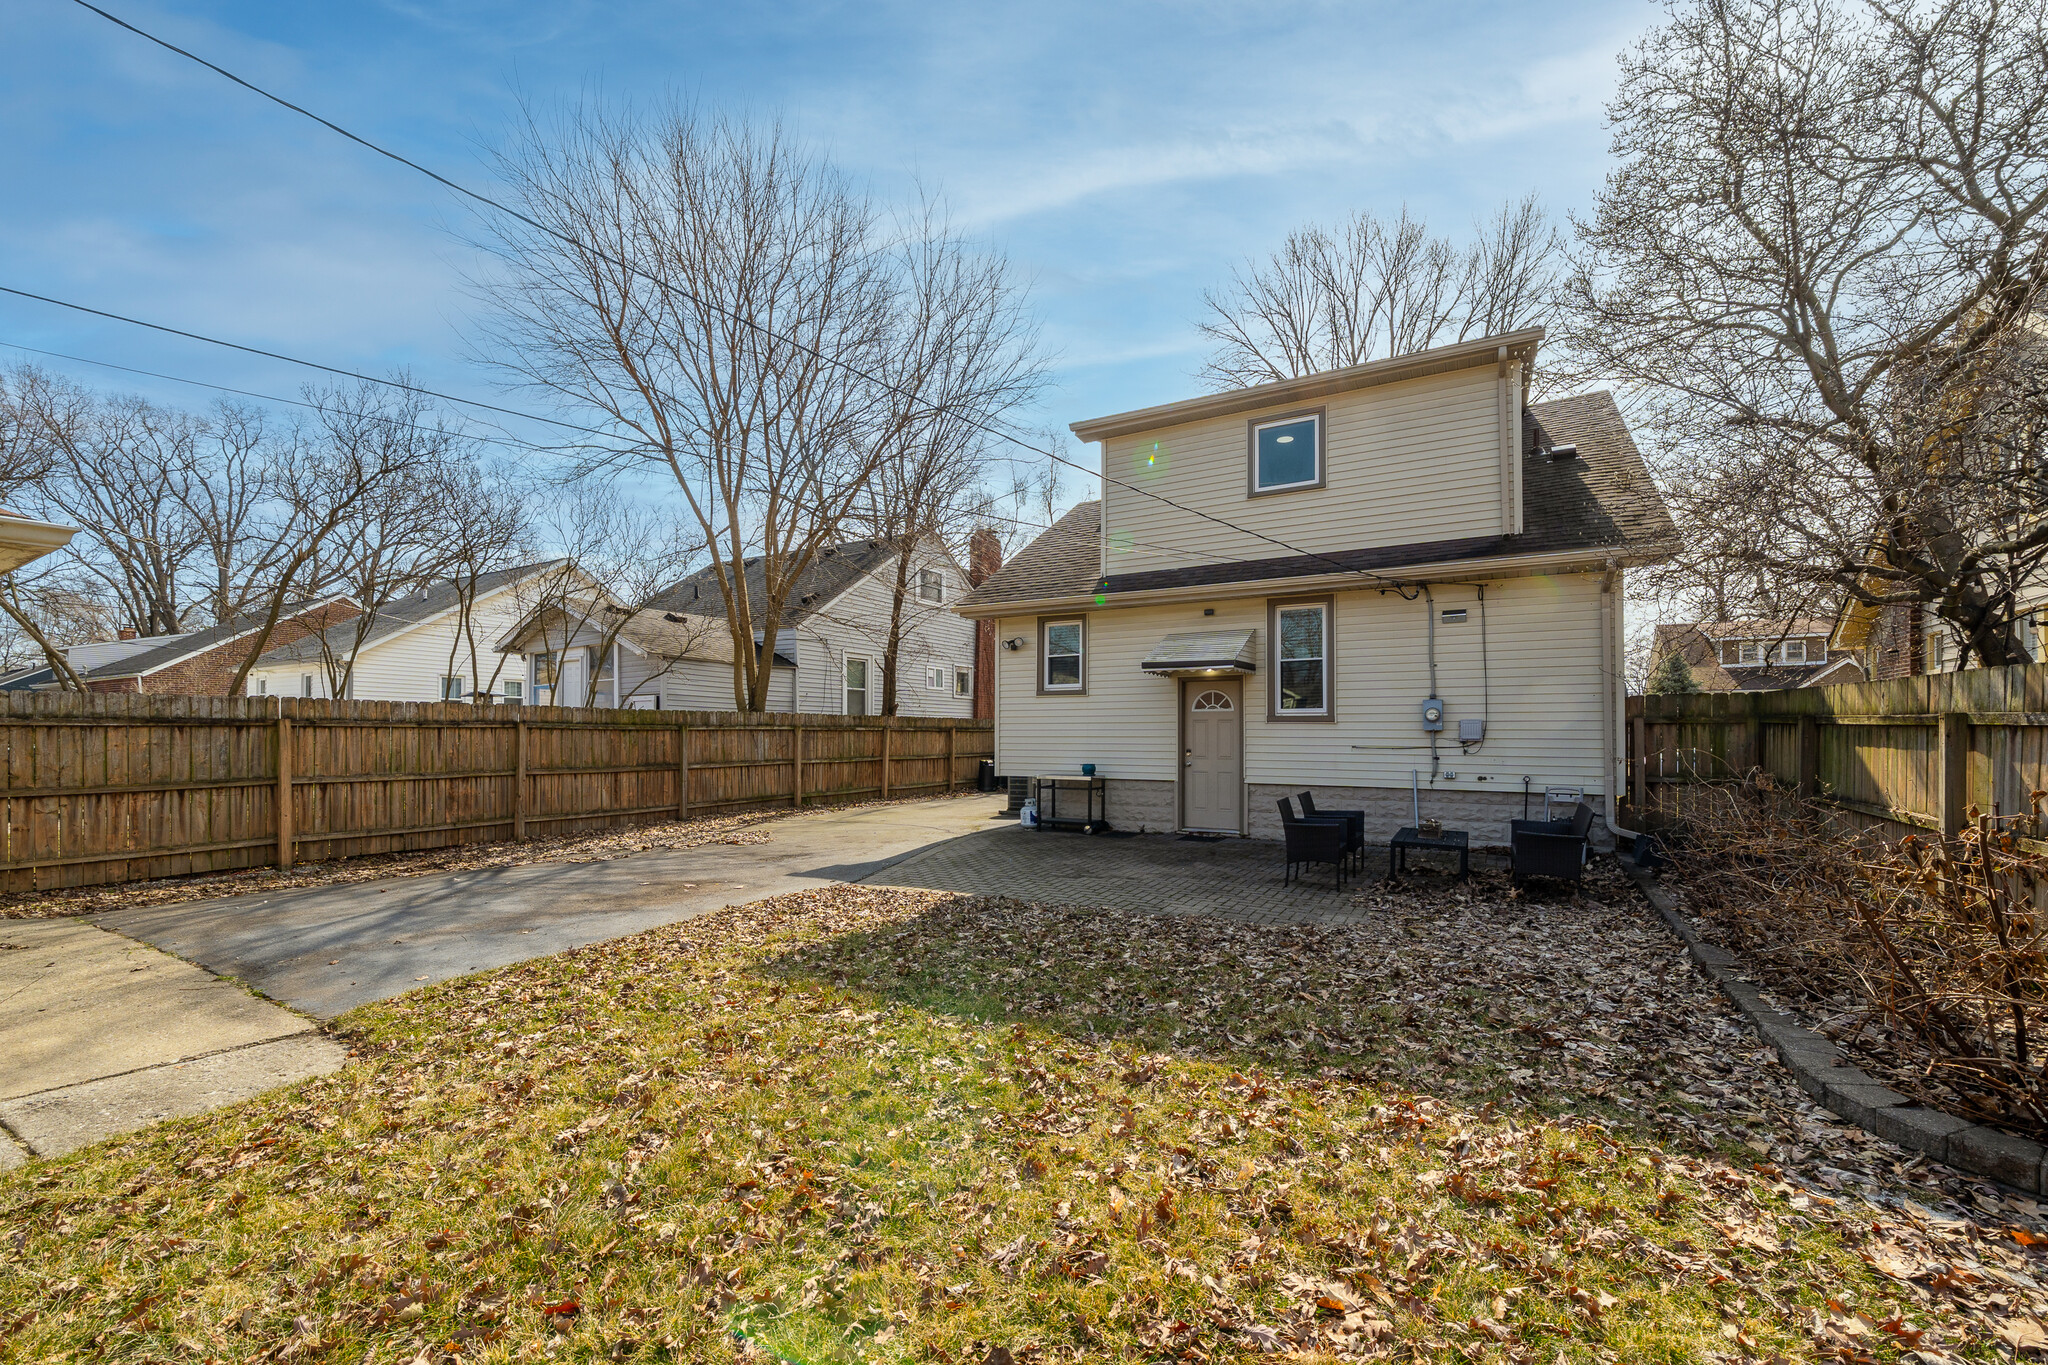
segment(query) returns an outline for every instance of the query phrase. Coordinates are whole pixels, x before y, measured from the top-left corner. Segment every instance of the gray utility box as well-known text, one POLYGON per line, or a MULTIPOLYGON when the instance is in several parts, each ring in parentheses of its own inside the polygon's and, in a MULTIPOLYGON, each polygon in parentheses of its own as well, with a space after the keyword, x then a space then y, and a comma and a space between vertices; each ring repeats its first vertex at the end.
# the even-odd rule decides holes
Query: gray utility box
POLYGON ((1485 720, 1481 718, 1467 718, 1460 720, 1458 728, 1458 738, 1460 742, 1477 742, 1484 739, 1485 731, 1485 720))

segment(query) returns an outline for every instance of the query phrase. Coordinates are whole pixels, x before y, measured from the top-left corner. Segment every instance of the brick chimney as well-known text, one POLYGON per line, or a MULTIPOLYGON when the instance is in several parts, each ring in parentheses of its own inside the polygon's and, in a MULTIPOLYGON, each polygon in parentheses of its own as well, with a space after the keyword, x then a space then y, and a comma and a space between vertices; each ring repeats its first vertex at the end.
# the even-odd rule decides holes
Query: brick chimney
MULTIPOLYGON (((988 619, 976 621, 976 641, 973 684, 973 714, 976 719, 992 719, 994 710, 994 684, 996 621, 988 619)), ((994 529, 981 526, 969 536, 968 580, 971 586, 980 586, 1002 566, 1001 541, 994 529)))
POLYGON ((138 639, 139 633, 137 629, 124 627, 119 629, 118 634, 118 638, 124 641, 138 639))

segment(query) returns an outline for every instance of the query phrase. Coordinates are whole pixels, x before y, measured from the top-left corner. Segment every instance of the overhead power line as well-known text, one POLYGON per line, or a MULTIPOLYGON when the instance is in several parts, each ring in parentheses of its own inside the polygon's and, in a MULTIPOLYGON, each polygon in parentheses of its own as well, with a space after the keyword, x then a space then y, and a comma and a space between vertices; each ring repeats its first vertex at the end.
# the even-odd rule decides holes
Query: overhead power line
MULTIPOLYGON (((425 176, 461 196, 488 207, 580 251, 586 252, 663 288, 668 288, 762 335, 789 346, 932 411, 939 411, 913 394, 845 359, 830 355, 740 313, 667 282, 653 279, 637 266, 545 224, 495 198, 472 189, 242 77, 212 61, 137 26, 87 0, 73 2, 128 32, 209 70, 252 93, 313 122, 375 154, 425 176)), ((1362 577, 1399 589, 1402 585, 1386 576, 1344 565, 1338 560, 1180 503, 1161 494, 1109 475, 1106 468, 1094 471, 1046 447, 1036 446, 1011 432, 969 415, 961 419, 974 429, 1141 496, 1235 532, 1328 565, 1343 573, 1362 577)))

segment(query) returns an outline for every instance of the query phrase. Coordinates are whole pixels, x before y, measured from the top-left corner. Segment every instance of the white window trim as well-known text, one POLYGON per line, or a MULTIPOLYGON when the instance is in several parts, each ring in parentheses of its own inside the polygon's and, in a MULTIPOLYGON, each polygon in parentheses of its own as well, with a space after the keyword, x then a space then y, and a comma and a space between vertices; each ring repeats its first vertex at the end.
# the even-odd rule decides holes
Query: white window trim
POLYGON ((942 665, 926 665, 925 670, 925 686, 927 690, 944 692, 948 687, 947 672, 942 665))
POLYGON ((1737 642, 1735 666, 1740 667, 1762 666, 1765 662, 1766 646, 1760 642, 1737 642))
POLYGON ((842 714, 854 715, 850 708, 848 694, 857 689, 851 688, 849 678, 851 665, 856 661, 864 665, 864 686, 860 689, 863 705, 861 715, 873 714, 868 708, 873 691, 874 666, 871 659, 862 655, 849 653, 844 656, 841 675, 841 696, 842 714))
POLYGON ((917 592, 919 600, 929 602, 943 602, 945 595, 944 571, 936 569, 919 569, 918 574, 918 583, 917 592), (927 575, 932 580, 933 588, 932 592, 927 592, 927 575))
POLYGON ((1047 618, 1041 623, 1040 636, 1042 651, 1039 674, 1039 688, 1044 693, 1080 693, 1085 691, 1087 662, 1087 629, 1085 619, 1079 616, 1069 617, 1047 618), (1072 655, 1063 654, 1056 656, 1050 650, 1049 639, 1052 629, 1068 625, 1076 627, 1079 637, 1078 652, 1072 655), (1075 658, 1077 681, 1069 683, 1053 683, 1050 679, 1050 665, 1054 657, 1075 658))
POLYGON ((1331 715, 1333 679, 1331 637, 1333 622, 1332 604, 1325 601, 1277 602, 1273 608, 1272 626, 1273 712, 1279 718, 1321 718, 1331 715), (1321 668, 1323 706, 1316 708, 1285 708, 1281 702, 1282 668, 1283 662, 1306 663, 1306 658, 1288 660, 1282 655, 1284 633, 1281 627, 1282 618, 1289 612, 1315 611, 1322 621, 1320 656, 1315 656, 1321 668))
POLYGON ((1778 663, 1782 665, 1803 664, 1811 662, 1806 640, 1783 641, 1778 647, 1778 663), (1796 644, 1798 651, 1798 657, 1794 658, 1791 653, 1796 644))
POLYGON ((973 693, 973 672, 972 668, 954 667, 953 672, 954 695, 958 697, 971 697, 973 693))
POLYGON ((440 701, 467 701, 466 686, 466 675, 440 675, 440 701))
POLYGON ((1324 461, 1323 416, 1321 412, 1295 414, 1251 424, 1251 490, 1254 495, 1317 487, 1324 483, 1324 461), (1310 479, 1269 485, 1260 481, 1258 446, 1260 433, 1274 427, 1294 425, 1308 421, 1314 425, 1314 468, 1310 479))

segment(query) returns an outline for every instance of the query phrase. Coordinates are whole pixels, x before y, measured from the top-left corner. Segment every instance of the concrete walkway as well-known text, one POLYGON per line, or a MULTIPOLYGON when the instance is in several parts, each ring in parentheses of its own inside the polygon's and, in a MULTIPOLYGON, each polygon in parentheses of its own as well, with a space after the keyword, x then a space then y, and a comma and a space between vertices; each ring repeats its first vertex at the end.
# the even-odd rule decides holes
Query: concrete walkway
POLYGON ((77 920, 0 921, 0 1120, 12 1136, 0 1136, 0 1166, 19 1164, 26 1154, 58 1155, 110 1135, 171 1117, 199 1113, 292 1081, 339 1068, 343 1050, 309 1020, 163 952, 77 920))
POLYGON ((946 799, 801 815, 759 826, 768 842, 652 852, 599 862, 542 864, 392 879, 109 912, 95 922, 169 951, 322 1020, 421 985, 621 936, 776 894, 866 878, 906 856, 990 824, 1003 799, 994 796, 946 799))
POLYGON ((1000 797, 966 797, 796 816, 759 827, 767 842, 656 852, 598 862, 556 863, 405 878, 109 912, 92 920, 0 921, 0 1170, 167 1118, 201 1113, 341 1066, 345 1052, 314 1022, 434 981, 553 953, 781 893, 863 878, 966 832, 985 829, 1003 804, 1000 797))

